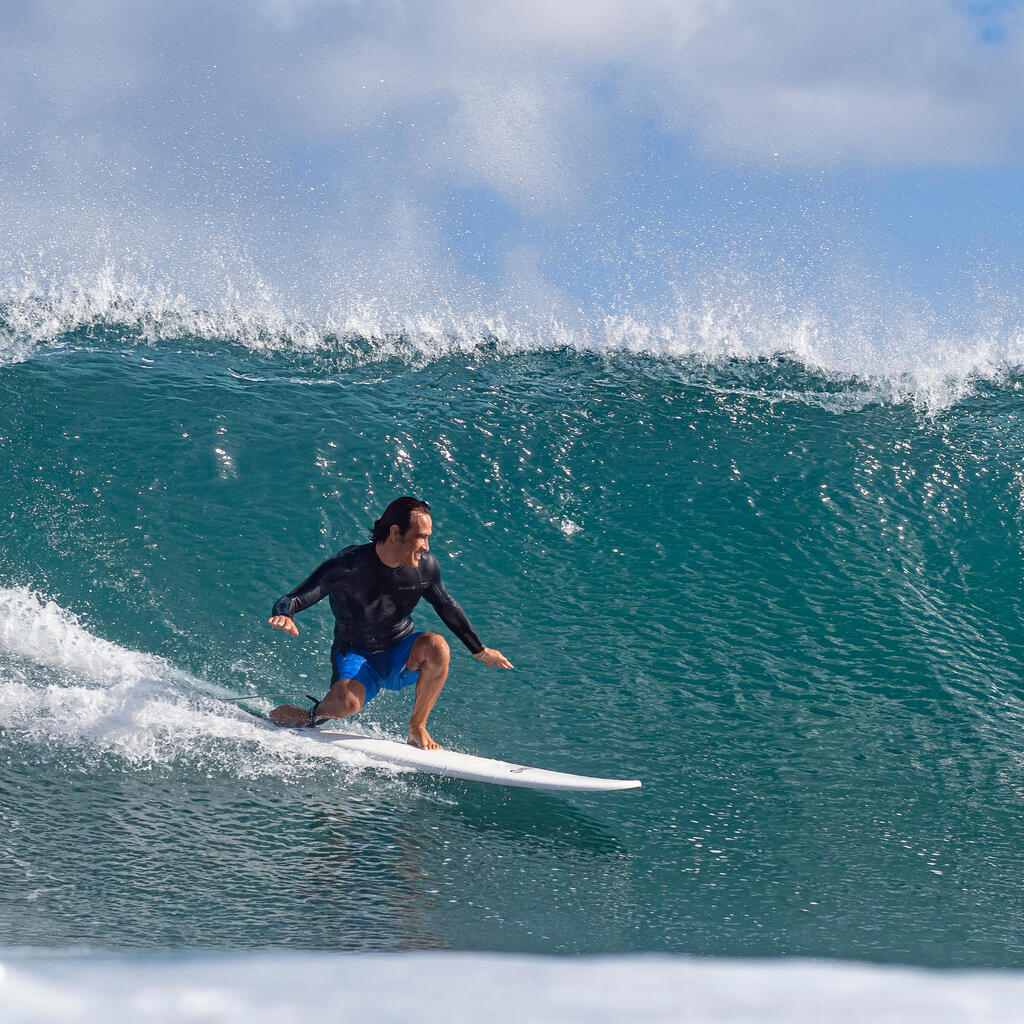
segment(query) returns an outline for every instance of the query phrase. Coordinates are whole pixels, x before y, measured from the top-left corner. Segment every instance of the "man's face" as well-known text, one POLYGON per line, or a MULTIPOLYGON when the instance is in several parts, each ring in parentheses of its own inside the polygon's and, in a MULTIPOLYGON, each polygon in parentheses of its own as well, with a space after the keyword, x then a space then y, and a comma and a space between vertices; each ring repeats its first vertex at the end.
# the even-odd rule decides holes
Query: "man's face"
MULTIPOLYGON (((432 521, 430 515, 423 513, 414 513, 410 518, 410 527, 404 535, 398 534, 402 563, 416 568, 423 554, 429 551, 429 541, 432 531, 432 521)), ((397 533, 397 527, 392 529, 397 533)))

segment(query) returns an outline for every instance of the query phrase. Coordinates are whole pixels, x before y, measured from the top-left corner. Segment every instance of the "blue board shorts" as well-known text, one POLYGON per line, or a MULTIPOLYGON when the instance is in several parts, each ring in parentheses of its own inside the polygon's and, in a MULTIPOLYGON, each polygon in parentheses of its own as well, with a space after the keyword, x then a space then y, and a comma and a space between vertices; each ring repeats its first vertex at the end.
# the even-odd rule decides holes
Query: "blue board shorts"
POLYGON ((392 647, 380 652, 372 652, 353 649, 340 649, 332 652, 332 686, 338 679, 351 679, 359 681, 366 689, 365 703, 369 703, 382 689, 397 691, 415 684, 419 677, 419 670, 408 670, 406 666, 413 644, 423 631, 417 631, 404 638, 392 647))

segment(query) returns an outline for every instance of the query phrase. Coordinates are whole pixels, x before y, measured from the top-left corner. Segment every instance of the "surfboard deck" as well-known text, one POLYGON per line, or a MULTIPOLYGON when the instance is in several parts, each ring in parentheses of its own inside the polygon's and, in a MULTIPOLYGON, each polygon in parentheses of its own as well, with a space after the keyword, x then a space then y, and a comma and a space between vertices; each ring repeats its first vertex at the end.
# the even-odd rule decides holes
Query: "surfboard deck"
MULTIPOLYGON (((302 730, 303 735, 317 742, 327 743, 360 753, 371 760, 386 765, 399 766, 423 773, 496 785, 553 791, 604 792, 641 788, 641 781, 584 776, 517 764, 460 752, 444 748, 433 751, 422 750, 401 741, 348 730, 319 728, 302 730)), ((262 714, 246 709, 240 709, 266 722, 273 728, 288 728, 274 725, 262 714)))

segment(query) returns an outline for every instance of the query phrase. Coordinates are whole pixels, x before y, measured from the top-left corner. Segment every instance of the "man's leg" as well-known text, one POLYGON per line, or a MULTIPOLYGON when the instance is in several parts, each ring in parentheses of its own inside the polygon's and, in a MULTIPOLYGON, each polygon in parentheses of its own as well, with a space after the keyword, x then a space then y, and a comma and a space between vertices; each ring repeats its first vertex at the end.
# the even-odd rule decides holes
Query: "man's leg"
MULTIPOLYGON (((344 719, 358 712, 365 704, 366 690, 360 681, 349 679, 338 679, 316 708, 316 716, 320 718, 335 719, 344 719)), ((294 705, 285 704, 275 708, 270 712, 269 717, 274 724, 289 726, 304 726, 310 723, 309 709, 294 705)))
POLYGON ((440 745, 432 739, 426 729, 427 719, 446 681, 449 669, 450 655, 449 646, 443 637, 435 633, 425 632, 414 641, 406 666, 407 670, 419 670, 419 677, 415 689, 415 701, 408 732, 408 743, 424 749, 438 749, 440 745))

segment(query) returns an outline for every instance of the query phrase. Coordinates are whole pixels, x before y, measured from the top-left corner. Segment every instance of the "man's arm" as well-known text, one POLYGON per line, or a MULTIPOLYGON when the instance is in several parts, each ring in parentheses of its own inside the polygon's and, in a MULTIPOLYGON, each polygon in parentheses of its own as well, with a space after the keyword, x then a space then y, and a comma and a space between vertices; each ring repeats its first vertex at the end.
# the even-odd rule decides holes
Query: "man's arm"
POLYGON ((293 636, 299 634, 293 620, 294 615, 316 603, 326 596, 337 584, 342 574, 342 570, 339 557, 335 556, 323 563, 303 582, 275 603, 269 623, 276 628, 281 629, 293 636))
POLYGON ((441 580, 440 569, 435 558, 431 556, 433 562, 431 579, 424 595, 446 625, 464 644, 477 660, 483 661, 490 667, 513 668, 512 664, 498 651, 485 647, 470 623, 466 613, 454 598, 448 593, 441 580))

